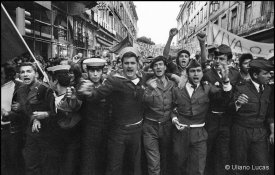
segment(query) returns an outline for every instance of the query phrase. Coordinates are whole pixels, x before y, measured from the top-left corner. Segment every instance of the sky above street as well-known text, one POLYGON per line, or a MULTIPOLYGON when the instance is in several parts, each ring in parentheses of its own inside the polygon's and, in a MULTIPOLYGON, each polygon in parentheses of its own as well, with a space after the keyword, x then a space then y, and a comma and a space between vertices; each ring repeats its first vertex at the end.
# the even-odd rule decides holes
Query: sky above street
MULTIPOLYGON (((136 4, 136 9, 138 17, 137 25, 138 27, 138 32, 137 36, 139 37, 144 36, 148 38, 152 38, 150 39, 157 44, 165 44, 167 40, 169 35, 169 31, 171 28, 175 28, 177 27, 177 23, 176 19, 180 10, 180 4, 183 4, 183 1, 134 1, 135 6, 136 4)), ((176 35, 173 40, 174 44, 176 44, 176 35)))

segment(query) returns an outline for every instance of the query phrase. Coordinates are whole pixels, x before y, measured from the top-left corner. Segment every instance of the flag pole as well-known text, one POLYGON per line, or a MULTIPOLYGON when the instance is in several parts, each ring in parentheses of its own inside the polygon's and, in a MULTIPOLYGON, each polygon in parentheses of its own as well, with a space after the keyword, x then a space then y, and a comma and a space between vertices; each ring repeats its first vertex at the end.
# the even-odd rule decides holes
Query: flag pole
POLYGON ((12 20, 10 16, 7 12, 5 8, 1 2, 1 7, 7 16, 9 20, 19 36, 22 41, 29 52, 32 58, 33 58, 39 69, 42 73, 46 79, 47 82, 49 82, 49 79, 47 75, 40 66, 38 61, 37 60, 34 56, 32 52, 28 46, 24 39, 18 30, 16 26, 12 20))

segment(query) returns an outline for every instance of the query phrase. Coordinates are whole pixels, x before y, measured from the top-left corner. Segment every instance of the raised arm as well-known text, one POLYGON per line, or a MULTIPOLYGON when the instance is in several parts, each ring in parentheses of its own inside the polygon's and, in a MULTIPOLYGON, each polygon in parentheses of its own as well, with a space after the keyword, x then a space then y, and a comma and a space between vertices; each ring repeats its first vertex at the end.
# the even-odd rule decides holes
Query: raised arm
POLYGON ((206 34, 203 32, 201 32, 197 34, 197 36, 199 43, 201 51, 201 64, 203 67, 206 62, 207 60, 207 55, 205 43, 206 38, 206 34))
POLYGON ((177 28, 172 28, 171 30, 170 28, 169 37, 166 44, 163 52, 163 56, 168 59, 169 54, 170 50, 171 43, 173 39, 173 38, 178 32, 177 28))

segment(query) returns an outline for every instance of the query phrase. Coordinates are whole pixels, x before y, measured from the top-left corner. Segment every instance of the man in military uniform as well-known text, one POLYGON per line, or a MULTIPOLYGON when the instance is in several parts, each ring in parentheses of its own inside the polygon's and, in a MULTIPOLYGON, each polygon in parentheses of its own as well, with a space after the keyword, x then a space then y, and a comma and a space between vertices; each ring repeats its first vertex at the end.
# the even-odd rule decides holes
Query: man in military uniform
MULTIPOLYGON (((105 175, 106 168, 107 164, 107 145, 108 131, 110 116, 110 106, 107 100, 109 98, 102 99, 98 101, 90 101, 86 97, 82 98, 82 102, 83 101, 81 109, 80 109, 82 117, 83 117, 82 122, 83 129, 82 134, 82 150, 81 171, 81 175, 105 175)), ((104 65, 105 67, 106 60, 98 58, 89 58, 91 59, 86 59, 83 63, 87 65, 88 81, 93 82, 93 88, 97 89, 102 86, 103 78, 102 80, 103 71, 104 65)))
POLYGON ((110 131, 108 139, 108 158, 106 175, 121 175, 123 170, 123 162, 127 163, 127 169, 125 174, 129 175, 140 174, 140 160, 141 138, 143 114, 144 109, 142 100, 144 92, 144 86, 145 84, 143 78, 138 75, 138 63, 140 55, 137 49, 130 47, 123 48, 120 53, 123 71, 107 77, 102 86, 95 88, 93 87, 93 83, 87 82, 82 85, 78 91, 81 94, 87 96, 87 100, 92 101, 103 99, 111 95, 112 113, 110 131), (127 156, 127 161, 123 158, 127 156))
MULTIPOLYGON (((272 92, 272 88, 268 84, 271 76, 269 72, 275 68, 267 60, 258 58, 251 61, 250 64, 249 72, 251 80, 247 82, 242 82, 236 86, 236 91, 234 94, 234 101, 232 102, 232 106, 236 113, 233 118, 233 124, 231 132, 232 160, 234 166, 238 167, 233 169, 235 174, 268 174, 269 167, 268 158, 268 139, 267 130, 264 125, 270 104, 270 96, 272 92), (240 166, 249 166, 250 171, 238 168, 240 166)), ((270 123, 271 136, 273 133, 273 139, 270 140, 274 142, 274 120, 268 120, 270 123)))
MULTIPOLYGON (((225 165, 229 164, 230 158, 229 150, 230 132, 230 119, 231 117, 229 113, 226 113, 227 106, 223 106, 223 104, 216 101, 211 104, 207 116, 206 125, 206 129, 208 133, 207 148, 207 156, 206 175, 222 175, 227 172, 224 167, 225 165)), ((226 45, 222 44, 214 51, 215 57, 214 55, 213 67, 205 72, 204 73, 203 79, 209 82, 217 87, 221 89, 223 83, 221 72, 221 68, 222 64, 228 65, 228 61, 232 59, 232 52, 230 47, 226 45)), ((236 69, 231 67, 229 70, 229 78, 231 83, 233 87, 239 81, 241 77, 239 71, 236 69)))
POLYGON ((172 117, 172 121, 175 126, 173 129, 173 148, 175 171, 174 175, 182 175, 185 170, 187 175, 193 175, 195 174, 204 175, 204 171, 205 167, 207 150, 207 133, 204 128, 206 115, 209 105, 217 101, 224 104, 228 103, 230 99, 232 86, 230 84, 228 76, 228 68, 226 64, 223 64, 221 71, 222 72, 223 90, 219 89, 210 83, 203 83, 201 80, 203 76, 202 66, 195 60, 191 60, 187 68, 188 81, 182 89, 178 87, 174 88, 173 93, 174 110, 171 116, 172 117))
POLYGON ((18 91, 18 101, 20 105, 18 111, 22 112, 28 117, 28 121, 26 133, 26 143, 25 147, 23 151, 23 155, 25 160, 26 170, 26 175, 55 175, 58 173, 59 165, 58 163, 59 159, 59 154, 58 147, 56 143, 53 138, 54 138, 56 134, 51 123, 52 118, 54 111, 50 102, 54 102, 54 97, 53 92, 50 88, 41 83, 37 79, 37 68, 35 64, 29 62, 25 62, 20 65, 20 75, 21 79, 25 85, 20 87, 18 91))
POLYGON ((171 133, 172 125, 170 116, 172 108, 172 88, 174 87, 174 83, 165 76, 166 64, 165 58, 162 56, 157 56, 153 61, 150 66, 154 72, 154 77, 148 80, 148 86, 146 89, 144 97, 145 105, 144 119, 143 130, 143 134, 144 148, 146 153, 148 169, 148 175, 169 175, 168 168, 168 164, 172 164, 169 160, 171 157, 170 150, 171 152, 171 133))

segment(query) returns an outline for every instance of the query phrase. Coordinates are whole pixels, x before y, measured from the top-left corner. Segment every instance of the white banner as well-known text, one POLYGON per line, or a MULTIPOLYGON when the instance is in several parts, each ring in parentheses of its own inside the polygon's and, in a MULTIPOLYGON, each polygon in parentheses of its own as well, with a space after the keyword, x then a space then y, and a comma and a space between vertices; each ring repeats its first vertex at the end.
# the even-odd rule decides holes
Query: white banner
MULTIPOLYGON (((274 53, 274 43, 270 44, 258 42, 256 42, 240 37, 232 33, 231 33, 215 24, 211 23, 210 24, 209 31, 207 41, 208 45, 219 45, 223 44, 227 45, 231 47, 233 53, 250 53, 255 56, 264 57, 266 57, 270 53, 274 53)), ((274 36, 269 36, 272 37, 274 36)))

